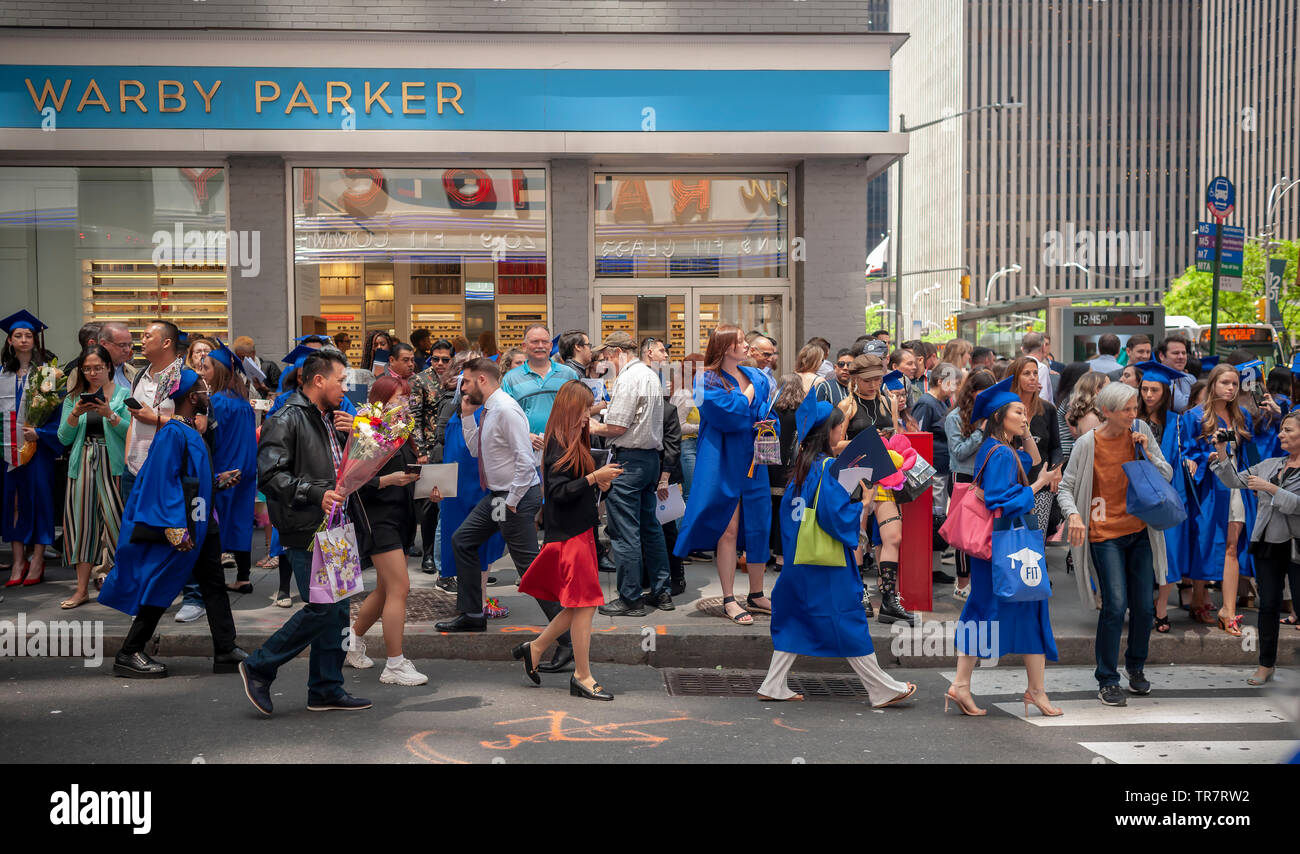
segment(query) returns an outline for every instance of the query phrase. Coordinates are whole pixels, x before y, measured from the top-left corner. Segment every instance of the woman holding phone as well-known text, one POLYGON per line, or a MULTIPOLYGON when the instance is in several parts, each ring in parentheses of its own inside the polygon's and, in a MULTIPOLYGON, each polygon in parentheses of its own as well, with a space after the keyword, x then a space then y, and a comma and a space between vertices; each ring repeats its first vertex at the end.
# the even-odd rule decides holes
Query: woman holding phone
MULTIPOLYGON (((360 669, 374 667, 374 661, 366 656, 365 634, 377 620, 381 620, 387 661, 379 680, 384 683, 418 687, 429 680, 402 654, 402 647, 409 583, 405 545, 413 537, 416 524, 412 484, 419 478, 417 456, 413 441, 408 440, 357 493, 369 525, 362 524, 358 532, 362 554, 371 558, 377 574, 375 589, 363 601, 352 627, 352 642, 345 658, 345 665, 360 669), (414 466, 415 474, 407 470, 414 466)), ((392 405, 408 393, 407 383, 391 374, 377 379, 369 391, 368 402, 392 405)), ((440 495, 427 496, 439 500, 440 495)))
POLYGON ((540 685, 537 666, 551 645, 567 631, 571 634, 576 673, 570 679, 570 695, 587 699, 609 701, 615 698, 596 681, 590 670, 590 643, 593 615, 605 600, 599 579, 594 530, 599 521, 597 506, 599 493, 606 492, 623 469, 615 462, 597 468, 590 450, 591 441, 588 412, 594 401, 592 391, 579 380, 569 380, 558 390, 544 433, 544 546, 520 580, 519 591, 535 598, 559 603, 563 607, 537 639, 521 644, 512 651, 514 659, 523 661, 528 679, 540 685))
POLYGON ((92 566, 106 549, 105 566, 113 566, 123 509, 116 478, 120 477, 123 469, 126 437, 130 416, 126 403, 128 391, 111 380, 113 361, 103 345, 92 343, 83 350, 76 380, 64 400, 58 428, 58 440, 69 447, 68 483, 64 511, 64 563, 76 566, 77 586, 75 594, 61 603, 63 609, 76 608, 87 601, 92 566))
POLYGON ((377 379, 385 373, 392 348, 393 340, 388 334, 380 330, 371 330, 368 334, 363 348, 362 369, 372 371, 377 379))

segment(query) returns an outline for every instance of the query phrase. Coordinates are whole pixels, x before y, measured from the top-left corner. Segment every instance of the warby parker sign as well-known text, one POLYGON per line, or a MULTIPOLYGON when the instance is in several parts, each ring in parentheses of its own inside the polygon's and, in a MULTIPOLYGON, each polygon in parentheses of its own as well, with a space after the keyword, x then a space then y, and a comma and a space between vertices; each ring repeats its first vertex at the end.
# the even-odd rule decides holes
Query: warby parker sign
POLYGON ((820 71, 517 69, 382 69, 191 66, 0 66, 0 127, 58 129, 443 130, 554 131, 888 131, 889 72, 881 70, 820 71))

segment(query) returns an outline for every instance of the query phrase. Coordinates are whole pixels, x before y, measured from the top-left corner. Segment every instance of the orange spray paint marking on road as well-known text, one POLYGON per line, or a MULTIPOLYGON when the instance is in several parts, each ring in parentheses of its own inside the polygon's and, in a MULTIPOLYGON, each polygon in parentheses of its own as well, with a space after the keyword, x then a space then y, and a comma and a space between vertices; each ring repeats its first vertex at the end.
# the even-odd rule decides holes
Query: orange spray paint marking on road
POLYGON ((406 743, 406 748, 417 757, 435 764, 470 764, 464 761, 450 758, 432 749, 426 742, 427 737, 437 734, 433 729, 415 734, 406 743))
POLYGON ((658 746, 670 738, 643 731, 639 727, 692 721, 714 726, 730 726, 732 722, 715 721, 696 719, 686 716, 608 724, 595 724, 589 721, 570 716, 567 711, 551 710, 543 716, 507 721, 497 722, 498 727, 543 721, 549 724, 544 731, 529 735, 507 734, 505 741, 480 741, 481 746, 497 750, 511 750, 525 743, 544 743, 567 742, 599 743, 622 742, 646 746, 658 746), (567 722, 576 722, 582 726, 569 726, 567 722))
POLYGON ((807 732, 808 730, 791 726, 782 722, 779 718, 774 718, 772 722, 774 725, 794 731, 799 732, 807 732))

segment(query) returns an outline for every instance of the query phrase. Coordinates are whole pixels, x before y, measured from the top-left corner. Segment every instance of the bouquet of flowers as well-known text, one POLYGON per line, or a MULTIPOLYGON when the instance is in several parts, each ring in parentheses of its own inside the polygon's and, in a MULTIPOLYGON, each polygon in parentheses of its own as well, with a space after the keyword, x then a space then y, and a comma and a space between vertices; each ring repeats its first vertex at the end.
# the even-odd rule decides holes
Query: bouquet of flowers
POLYGON ((381 469, 411 436, 414 430, 414 422, 404 398, 386 406, 379 404, 367 404, 359 408, 343 453, 343 461, 337 474, 337 491, 345 495, 353 493, 378 473, 381 469))
MULTIPOLYGON (((28 374, 18 415, 18 423, 37 427, 43 425, 50 415, 61 406, 66 390, 66 377, 57 365, 57 360, 53 360, 49 363, 31 369, 28 374)), ((25 441, 20 448, 18 465, 23 465, 29 462, 35 454, 37 444, 25 441)))

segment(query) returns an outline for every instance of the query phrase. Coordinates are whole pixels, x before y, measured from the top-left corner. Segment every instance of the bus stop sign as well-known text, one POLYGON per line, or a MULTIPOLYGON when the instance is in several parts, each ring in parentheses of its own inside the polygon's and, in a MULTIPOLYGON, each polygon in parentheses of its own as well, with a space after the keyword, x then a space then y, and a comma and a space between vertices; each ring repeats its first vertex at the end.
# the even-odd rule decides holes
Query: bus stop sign
POLYGON ((1206 204, 1210 212, 1220 222, 1233 212, 1235 201, 1235 187, 1226 177, 1220 176, 1213 179, 1207 187, 1206 204))

